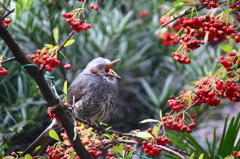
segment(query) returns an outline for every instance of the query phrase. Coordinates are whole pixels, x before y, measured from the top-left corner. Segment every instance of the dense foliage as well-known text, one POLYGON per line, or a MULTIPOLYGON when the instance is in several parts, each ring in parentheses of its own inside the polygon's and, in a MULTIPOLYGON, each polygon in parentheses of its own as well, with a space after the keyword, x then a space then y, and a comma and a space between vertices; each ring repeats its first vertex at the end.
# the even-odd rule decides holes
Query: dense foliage
MULTIPOLYGON (((19 44, 23 50, 36 66, 47 72, 45 76, 57 96, 62 99, 64 80, 70 83, 85 66, 88 62, 97 57, 112 59, 122 59, 113 69, 123 78, 119 81, 120 89, 118 102, 112 113, 105 121, 109 127, 117 131, 106 132, 102 135, 94 132, 91 127, 87 129, 83 123, 76 124, 76 129, 89 154, 96 158, 102 156, 109 158, 121 157, 126 158, 146 158, 155 156, 161 158, 209 158, 240 157, 240 143, 239 138, 240 116, 237 108, 230 122, 226 117, 223 130, 216 129, 217 125, 211 129, 213 140, 203 140, 189 133, 199 130, 198 126, 212 120, 216 119, 224 121, 223 117, 219 119, 219 114, 226 110, 226 104, 232 102, 237 105, 240 100, 239 75, 239 48, 240 36, 239 29, 240 5, 238 1, 199 0, 188 1, 180 0, 174 2, 154 0, 150 1, 133 1, 129 0, 117 1, 106 1, 48 0, 26 0, 10 1, 5 0, 1 2, 0 17, 2 24, 10 33, 19 44), (217 134, 221 135, 221 139, 217 141, 217 134)), ((20 66, 15 62, 11 52, 3 40, 0 40, 1 53, 0 58, 0 105, 1 156, 9 156, 5 158, 13 158, 17 156, 15 152, 24 150, 48 124, 49 119, 46 114, 47 105, 33 79, 26 73, 25 69, 28 65, 20 66)), ((53 145, 49 145, 44 156, 51 158, 78 158, 70 144, 68 137, 64 131, 60 135, 63 140, 59 140, 58 135, 51 131, 51 136, 58 142, 53 145)), ((26 158, 31 158, 27 154, 26 158)))

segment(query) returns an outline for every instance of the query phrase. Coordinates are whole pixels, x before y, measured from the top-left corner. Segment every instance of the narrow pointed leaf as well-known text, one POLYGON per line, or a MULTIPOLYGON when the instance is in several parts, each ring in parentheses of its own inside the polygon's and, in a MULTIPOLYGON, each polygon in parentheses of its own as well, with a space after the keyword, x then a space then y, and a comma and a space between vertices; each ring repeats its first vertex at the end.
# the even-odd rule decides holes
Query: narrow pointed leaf
POLYGON ((49 136, 54 139, 58 141, 60 141, 60 139, 56 131, 52 129, 52 130, 49 131, 49 136))
POLYGON ((64 98, 66 101, 67 99, 67 81, 65 81, 63 86, 64 98))
POLYGON ((159 122, 159 120, 151 119, 146 119, 138 123, 142 123, 155 122, 159 122))
POLYGON ((69 40, 64 44, 64 47, 66 47, 74 43, 76 41, 73 39, 69 40))
POLYGON ((58 28, 55 28, 53 31, 54 39, 56 43, 57 45, 58 43, 58 32, 59 34, 58 28))

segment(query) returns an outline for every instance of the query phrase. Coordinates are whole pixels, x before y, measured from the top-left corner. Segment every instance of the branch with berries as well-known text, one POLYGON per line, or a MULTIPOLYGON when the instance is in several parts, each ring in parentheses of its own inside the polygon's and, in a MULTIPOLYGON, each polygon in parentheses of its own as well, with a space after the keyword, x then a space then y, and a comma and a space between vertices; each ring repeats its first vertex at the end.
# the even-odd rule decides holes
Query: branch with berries
POLYGON ((230 41, 232 38, 236 43, 240 43, 240 35, 238 31, 238 25, 233 24, 238 23, 236 19, 240 19, 239 14, 240 5, 239 1, 234 1, 218 2, 218 0, 210 1, 206 0, 202 0, 198 2, 200 3, 192 4, 185 2, 180 2, 178 3, 167 11, 168 12, 183 3, 190 7, 188 10, 181 14, 172 18, 169 17, 169 13, 165 14, 160 20, 161 26, 160 30, 164 27, 168 28, 164 33, 158 34, 158 37, 161 38, 164 45, 173 45, 177 43, 180 44, 179 48, 174 52, 172 54, 173 59, 179 63, 184 64, 188 64, 192 62, 188 55, 190 51, 198 48, 202 45, 208 42, 220 42, 224 40, 226 42, 230 41), (199 15, 198 11, 203 9, 212 9, 206 15, 198 16, 192 16, 196 14, 199 15), (232 17, 231 14, 236 14, 235 20, 233 15, 232 17), (165 19, 171 19, 166 22, 165 19), (176 33, 169 33, 171 32, 178 32, 176 33))

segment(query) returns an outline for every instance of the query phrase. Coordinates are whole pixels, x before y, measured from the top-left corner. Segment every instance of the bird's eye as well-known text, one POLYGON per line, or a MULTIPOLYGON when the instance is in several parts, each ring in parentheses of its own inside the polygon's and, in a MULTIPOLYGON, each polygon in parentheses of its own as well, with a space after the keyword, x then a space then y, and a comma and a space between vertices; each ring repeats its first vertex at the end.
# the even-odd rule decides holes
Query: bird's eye
POLYGON ((102 69, 102 66, 100 65, 98 65, 97 68, 102 69))

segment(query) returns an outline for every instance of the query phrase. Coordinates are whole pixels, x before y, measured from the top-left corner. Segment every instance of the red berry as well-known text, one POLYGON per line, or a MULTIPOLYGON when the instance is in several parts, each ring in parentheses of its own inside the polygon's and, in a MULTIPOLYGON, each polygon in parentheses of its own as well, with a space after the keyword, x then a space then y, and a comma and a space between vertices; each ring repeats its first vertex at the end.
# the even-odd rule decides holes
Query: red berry
POLYGON ((98 157, 103 155, 103 152, 101 151, 97 151, 95 155, 98 157))
POLYGON ((55 67, 59 67, 61 63, 59 60, 55 60, 54 65, 55 67))
POLYGON ((192 129, 188 127, 187 128, 186 132, 188 133, 192 133, 192 129))
POLYGON ((66 18, 66 23, 71 23, 73 20, 73 18, 68 18, 67 20, 66 18))
POLYGON ((7 18, 5 18, 4 21, 6 23, 10 23, 11 21, 11 19, 7 18))
POLYGON ((89 150, 88 153, 93 156, 95 156, 95 151, 93 150, 89 150))
POLYGON ((235 36, 234 38, 235 42, 238 42, 236 43, 240 42, 240 36, 235 36))
POLYGON ((88 30, 88 27, 86 25, 82 25, 82 30, 88 30))
POLYGON ((229 6, 232 10, 233 8, 234 10, 235 6, 234 4, 230 4, 229 6))
POLYGON ((46 65, 45 68, 45 70, 51 72, 52 71, 52 67, 51 67, 48 65, 46 65))
POLYGON ((71 13, 66 13, 66 18, 72 18, 73 16, 73 14, 71 13))
POLYGON ((196 115, 194 114, 192 114, 190 115, 191 119, 195 119, 196 117, 196 115))
POLYGON ((4 23, 3 26, 6 28, 10 27, 7 25, 9 24, 4 23))
POLYGON ((93 9, 95 5, 94 4, 90 4, 89 8, 90 7, 92 9, 93 9))
POLYGON ((64 67, 64 69, 71 69, 72 65, 71 67, 71 64, 65 64, 64 67))
POLYGON ((7 75, 8 73, 8 71, 4 68, 3 67, 0 71, 0 76, 3 75, 7 75))
POLYGON ((108 152, 107 155, 107 156, 112 157, 113 155, 113 153, 112 152, 108 152))
POLYGON ((86 25, 88 29, 92 27, 92 25, 90 24, 86 24, 86 25))
POLYGON ((93 9, 95 10, 99 10, 99 7, 96 5, 94 5, 93 9))
POLYGON ((66 18, 67 17, 67 13, 63 12, 62 15, 62 17, 66 18))
POLYGON ((195 128, 197 126, 196 123, 190 123, 189 126, 189 128, 195 128))

